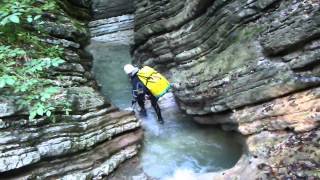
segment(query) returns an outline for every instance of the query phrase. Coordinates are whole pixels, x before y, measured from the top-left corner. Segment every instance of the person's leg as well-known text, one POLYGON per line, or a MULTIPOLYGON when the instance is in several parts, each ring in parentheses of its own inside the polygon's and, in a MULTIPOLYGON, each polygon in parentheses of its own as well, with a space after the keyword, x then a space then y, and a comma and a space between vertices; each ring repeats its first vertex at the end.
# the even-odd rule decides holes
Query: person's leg
POLYGON ((142 115, 146 115, 145 104, 145 95, 143 94, 139 95, 138 95, 136 99, 138 104, 139 105, 141 109, 140 112, 142 115))
POLYGON ((151 94, 150 99, 151 103, 157 115, 158 119, 159 122, 162 123, 163 123, 163 119, 161 114, 161 110, 157 102, 157 98, 152 95, 151 94))

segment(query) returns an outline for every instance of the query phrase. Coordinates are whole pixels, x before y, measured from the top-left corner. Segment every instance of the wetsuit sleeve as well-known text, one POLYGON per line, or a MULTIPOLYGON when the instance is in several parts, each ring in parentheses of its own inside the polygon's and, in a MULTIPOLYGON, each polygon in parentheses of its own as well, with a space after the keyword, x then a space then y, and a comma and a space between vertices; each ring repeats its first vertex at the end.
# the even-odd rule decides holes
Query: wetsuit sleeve
POLYGON ((135 99, 139 96, 145 94, 147 90, 146 89, 145 87, 136 76, 132 78, 132 95, 135 99))

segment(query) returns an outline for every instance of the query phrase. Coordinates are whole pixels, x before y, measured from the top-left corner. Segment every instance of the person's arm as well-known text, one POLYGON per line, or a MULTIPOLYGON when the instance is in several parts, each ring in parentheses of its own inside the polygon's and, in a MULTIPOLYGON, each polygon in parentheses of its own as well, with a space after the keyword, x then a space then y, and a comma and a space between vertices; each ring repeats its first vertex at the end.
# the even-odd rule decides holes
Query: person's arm
POLYGON ((133 104, 137 101, 139 88, 139 81, 137 81, 137 77, 133 77, 131 78, 132 88, 132 98, 133 96, 132 104, 133 104))

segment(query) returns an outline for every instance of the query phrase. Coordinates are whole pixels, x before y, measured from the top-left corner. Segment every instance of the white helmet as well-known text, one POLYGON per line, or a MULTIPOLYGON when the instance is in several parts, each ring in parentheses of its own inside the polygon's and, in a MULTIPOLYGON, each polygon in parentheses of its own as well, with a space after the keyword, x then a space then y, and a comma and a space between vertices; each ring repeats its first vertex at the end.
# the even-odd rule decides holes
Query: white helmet
POLYGON ((125 73, 129 75, 138 71, 138 68, 137 68, 130 64, 126 64, 124 67, 124 69, 125 73))

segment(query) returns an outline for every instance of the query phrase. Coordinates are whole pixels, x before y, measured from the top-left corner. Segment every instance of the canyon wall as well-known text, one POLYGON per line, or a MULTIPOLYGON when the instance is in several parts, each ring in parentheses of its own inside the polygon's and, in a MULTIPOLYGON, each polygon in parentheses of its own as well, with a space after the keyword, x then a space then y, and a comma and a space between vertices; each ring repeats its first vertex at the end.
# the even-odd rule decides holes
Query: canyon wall
POLYGON ((55 10, 54 13, 48 12, 43 16, 45 25, 44 31, 49 34, 45 37, 41 37, 43 41, 51 45, 56 45, 63 48, 65 63, 57 68, 50 70, 53 80, 63 88, 61 96, 65 97, 71 104, 72 110, 68 116, 62 112, 56 112, 54 116, 55 122, 45 117, 37 117, 34 121, 29 121, 26 112, 18 111, 11 99, 1 96, 0 107, 0 177, 15 179, 43 179, 47 178, 58 179, 97 179, 107 176, 120 164, 126 160, 136 155, 139 149, 143 134, 140 128, 141 122, 130 112, 121 111, 110 103, 100 94, 96 81, 91 73, 92 57, 84 49, 91 36, 87 26, 91 16, 90 9, 92 4, 85 1, 71 1, 59 1, 60 8, 55 10))
POLYGON ((135 43, 132 49, 135 63, 151 65, 168 75, 173 85, 173 91, 180 106, 186 113, 194 116, 196 121, 203 124, 221 124, 226 129, 233 129, 247 136, 248 155, 244 156, 233 169, 209 176, 224 178, 231 178, 236 176, 244 180, 246 177, 267 179, 273 177, 319 178, 320 159, 319 142, 319 92, 320 78, 319 74, 320 44, 320 2, 316 0, 282 0, 163 0, 159 1, 143 0, 135 0, 135 32, 134 37, 135 43))

